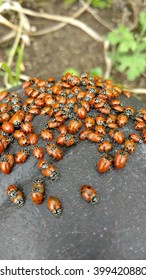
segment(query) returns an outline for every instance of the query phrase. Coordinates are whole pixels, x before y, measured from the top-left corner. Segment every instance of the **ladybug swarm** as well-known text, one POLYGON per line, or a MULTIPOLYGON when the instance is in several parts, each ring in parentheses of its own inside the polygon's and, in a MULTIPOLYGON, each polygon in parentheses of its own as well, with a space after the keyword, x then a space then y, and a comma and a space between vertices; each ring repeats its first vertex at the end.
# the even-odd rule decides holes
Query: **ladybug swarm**
MULTIPOLYGON (((86 72, 78 76, 67 73, 58 81, 51 77, 46 80, 31 77, 30 79, 22 84, 23 91, 26 98, 23 103, 17 93, 5 91, 0 92, 0 171, 4 174, 10 174, 15 164, 24 164, 30 155, 34 156, 38 162, 37 165, 42 175, 53 180, 58 178, 58 172, 54 164, 48 162, 43 158, 46 154, 54 160, 58 161, 63 159, 63 154, 62 147, 71 147, 79 142, 86 141, 97 143, 97 149, 100 153, 104 153, 97 162, 97 171, 100 173, 106 173, 112 166, 118 170, 124 167, 130 155, 134 153, 138 142, 146 144, 146 109, 141 108, 137 111, 131 106, 124 106, 118 98, 121 94, 130 99, 130 92, 116 85, 112 84, 111 80, 104 80, 99 76, 90 77, 86 72), (33 118, 38 115, 43 116, 49 116, 41 131, 35 132, 32 122, 33 118), (133 121, 134 132, 125 137, 121 128, 127 124, 129 120, 133 121), (18 150, 15 155, 7 152, 7 147, 15 140, 18 144, 18 150), (45 147, 37 144, 39 138, 43 139, 46 143, 45 147), (111 152, 115 146, 115 152, 111 152)), ((44 200, 45 190, 42 182, 38 179, 33 183, 30 197, 34 203, 39 204, 44 200)), ((99 200, 96 197, 96 191, 90 186, 84 185, 81 189, 80 193, 86 201, 95 203, 99 200)), ((48 209, 58 217, 61 213, 61 202, 56 198, 52 196, 48 200, 47 205, 48 209)), ((22 200, 22 196, 14 185, 7 192, 11 201, 15 204, 22 200)))

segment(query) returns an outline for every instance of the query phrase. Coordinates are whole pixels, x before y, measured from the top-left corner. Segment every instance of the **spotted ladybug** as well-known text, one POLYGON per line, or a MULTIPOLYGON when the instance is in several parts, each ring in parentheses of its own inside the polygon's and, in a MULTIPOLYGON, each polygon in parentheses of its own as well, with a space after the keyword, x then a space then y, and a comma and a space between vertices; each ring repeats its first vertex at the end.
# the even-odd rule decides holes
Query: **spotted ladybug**
POLYGON ((54 216, 59 217, 60 217, 60 216, 62 213, 62 208, 61 203, 58 198, 54 197, 55 196, 51 196, 49 197, 48 197, 47 201, 47 205, 48 209, 54 216))
POLYGON ((24 198, 22 192, 19 190, 18 189, 16 186, 17 185, 10 185, 6 190, 6 192, 9 198, 12 203, 19 207, 24 205, 24 198))
POLYGON ((113 158, 110 154, 106 154, 104 155, 100 158, 100 159, 97 164, 97 171, 100 173, 104 173, 109 170, 109 169, 111 166, 113 162, 113 158))
POLYGON ((80 191, 81 195, 85 200, 91 204, 95 204, 99 202, 99 195, 97 195, 97 193, 93 187, 88 185, 84 185, 80 187, 80 191))

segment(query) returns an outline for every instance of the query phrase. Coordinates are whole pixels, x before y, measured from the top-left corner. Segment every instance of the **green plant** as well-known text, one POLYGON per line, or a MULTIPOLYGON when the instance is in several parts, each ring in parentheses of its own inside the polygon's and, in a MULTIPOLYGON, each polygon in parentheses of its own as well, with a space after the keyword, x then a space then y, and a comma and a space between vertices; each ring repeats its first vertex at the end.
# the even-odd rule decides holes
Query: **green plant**
POLYGON ((111 58, 113 66, 113 67, 117 67, 117 70, 126 74, 128 80, 131 81, 138 77, 145 72, 146 68, 146 10, 139 14, 138 23, 138 29, 136 33, 129 31, 127 27, 123 25, 120 25, 115 29, 111 32, 108 33, 107 38, 112 46, 115 46, 109 54, 111 58))
POLYGON ((95 67, 97 68, 92 68, 89 72, 90 75, 93 76, 102 76, 103 75, 103 71, 101 67, 95 67))
POLYGON ((66 68, 63 74, 65 75, 65 74, 69 72, 70 73, 74 75, 79 75, 79 71, 77 69, 69 67, 70 68, 66 68))
MULTIPOLYGON (((107 8, 111 6, 113 0, 92 0, 91 2, 91 6, 93 6, 95 8, 107 8)), ((76 0, 64 0, 64 4, 67 6, 69 6, 75 3, 76 2, 78 1, 76 0)), ((86 1, 87 3, 87 0, 86 1)))
MULTIPOLYGON (((7 73, 8 78, 8 86, 15 86, 19 84, 20 77, 21 71, 21 66, 23 59, 23 53, 24 49, 23 46, 18 46, 16 50, 16 59, 14 72, 8 65, 7 62, 2 62, 1 67, 2 71, 1 69, 1 74, 3 74, 3 70, 6 75, 7 73)), ((11 53, 11 50, 10 51, 11 53)), ((9 54, 10 56, 10 53, 9 54)))

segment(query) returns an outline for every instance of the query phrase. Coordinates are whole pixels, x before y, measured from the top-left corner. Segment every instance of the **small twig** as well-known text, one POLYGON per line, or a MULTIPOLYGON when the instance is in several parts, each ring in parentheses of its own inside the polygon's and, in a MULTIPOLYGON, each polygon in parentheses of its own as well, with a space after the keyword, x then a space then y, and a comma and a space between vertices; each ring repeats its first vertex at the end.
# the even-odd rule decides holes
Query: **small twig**
POLYGON ((105 40, 103 46, 104 44, 104 57, 106 68, 104 75, 103 75, 105 79, 109 77, 111 72, 112 64, 112 62, 108 55, 108 51, 109 45, 110 45, 108 41, 105 40))
POLYGON ((146 94, 146 89, 144 88, 135 88, 133 89, 129 89, 132 93, 139 94, 146 94))
POLYGON ((131 8, 133 15, 133 22, 129 28, 130 31, 134 30, 137 26, 138 20, 138 15, 136 7, 133 1, 129 0, 128 1, 128 3, 131 8))
POLYGON ((10 40, 16 36, 16 31, 13 30, 11 31, 7 34, 1 37, 0 42, 0 44, 4 43, 10 40))
MULTIPOLYGON (((28 15, 33 17, 42 18, 49 20, 55 21, 59 21, 70 24, 71 25, 75 26, 82 30, 86 33, 93 39, 99 42, 104 42, 104 38, 98 33, 93 29, 86 24, 82 22, 81 21, 70 17, 58 15, 43 13, 36 12, 25 8, 20 7, 10 6, 10 9, 16 11, 16 12, 20 12, 28 15)), ((30 35, 32 35, 33 31, 32 33, 27 33, 30 35)))
POLYGON ((18 27, 17 26, 13 24, 4 17, 1 15, 0 16, 0 23, 8 27, 13 30, 17 31, 18 29, 18 27))
MULTIPOLYGON (((109 26, 111 25, 109 24, 105 21, 96 13, 94 12, 96 11, 89 6, 87 7, 86 8, 86 9, 94 18, 95 19, 106 28, 111 31, 113 31, 113 27, 109 26)), ((82 0, 80 0, 81 4, 84 6, 86 6, 86 3, 82 0)))
MULTIPOLYGON (((62 28, 66 26, 69 23, 65 23, 61 22, 62 23, 57 24, 52 27, 48 27, 38 31, 32 33, 28 33, 28 35, 33 36, 38 36, 47 34, 53 32, 57 31, 62 28)), ((71 17, 74 18, 76 18, 82 15, 88 8, 92 0, 89 0, 87 3, 74 13, 73 13, 71 17)))

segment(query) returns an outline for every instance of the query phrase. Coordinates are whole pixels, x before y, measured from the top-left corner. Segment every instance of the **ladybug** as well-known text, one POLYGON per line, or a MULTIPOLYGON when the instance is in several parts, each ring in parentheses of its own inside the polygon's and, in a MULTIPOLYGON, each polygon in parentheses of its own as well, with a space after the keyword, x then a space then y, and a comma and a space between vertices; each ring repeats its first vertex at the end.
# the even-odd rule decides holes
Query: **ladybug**
POLYGON ((10 185, 6 190, 7 195, 8 195, 11 202, 17 206, 19 206, 19 207, 24 205, 24 199, 23 195, 21 191, 17 189, 16 185, 10 185))
POLYGON ((10 168, 12 168, 14 164, 15 160, 15 158, 13 154, 11 153, 6 153, 5 155, 4 153, 3 159, 6 159, 8 162, 10 166, 10 168))
POLYGON ((124 114, 129 117, 129 116, 133 116, 135 111, 133 107, 128 105, 129 106, 124 107, 124 114))
POLYGON ((68 129, 66 125, 61 125, 58 127, 58 131, 61 133, 59 134, 67 134, 68 133, 68 129))
POLYGON ((62 213, 62 208, 61 203, 58 198, 57 198, 53 196, 49 196, 47 202, 47 206, 49 210, 54 216, 59 217, 60 217, 60 216, 62 213))
POLYGON ((1 140, 0 141, 0 156, 4 151, 5 149, 1 140))
POLYGON ((79 134, 79 139, 82 140, 86 140, 87 138, 87 134, 88 136, 89 129, 85 128, 87 129, 82 130, 79 134))
POLYGON ((104 155, 100 158, 100 159, 97 164, 97 171, 100 173, 104 173, 109 170, 109 169, 111 166, 113 162, 113 158, 110 154, 106 154, 104 155))
POLYGON ((79 107, 77 111, 77 115, 79 119, 85 119, 87 114, 87 111, 85 107, 79 107))
POLYGON ((122 127, 127 124, 128 120, 128 119, 127 115, 121 113, 121 115, 120 113, 117 117, 117 125, 120 127, 122 127))
POLYGON ((60 145, 61 146, 65 146, 66 142, 66 135, 68 134, 64 133, 66 134, 61 134, 57 136, 56 140, 56 144, 60 145))
POLYGON ((113 146, 111 142, 107 140, 105 140, 101 142, 98 146, 98 151, 102 153, 105 152, 107 153, 108 152, 113 149, 113 146))
POLYGON ((2 158, 0 162, 0 168, 1 172, 5 174, 9 174, 11 170, 10 163, 9 165, 8 159, 4 158, 2 158))
POLYGON ((51 106, 46 106, 42 108, 40 112, 40 115, 43 116, 48 115, 51 109, 51 106))
POLYGON ((2 128, 4 132, 9 133, 10 133, 10 134, 14 132, 14 125, 10 122, 5 122, 2 124, 2 128))
POLYGON ((47 152, 53 159, 60 160, 63 158, 63 154, 60 148, 56 145, 52 143, 48 143, 46 147, 46 150, 47 152))
POLYGON ((134 124, 134 129, 138 130, 142 130, 145 126, 145 122, 143 121, 135 121, 134 124))
POLYGON ((54 138, 54 136, 51 130, 47 128, 45 128, 41 130, 40 135, 44 140, 49 141, 53 140, 54 138))
POLYGON ((23 146, 22 147, 26 146, 30 144, 29 141, 29 140, 26 136, 22 136, 20 137, 19 137, 17 141, 19 146, 23 146))
POLYGON ((31 123, 29 122, 26 122, 22 123, 20 127, 22 131, 26 134, 32 133, 33 131, 33 127, 31 123))
POLYGON ((98 196, 95 190, 92 186, 86 185, 84 185, 80 187, 80 191, 81 195, 85 200, 91 204, 95 204, 99 202, 99 194, 98 196))
POLYGON ((38 142, 39 138, 38 140, 38 135, 35 133, 30 133, 28 137, 29 144, 32 145, 34 145, 38 142))
POLYGON ((13 134, 13 135, 15 139, 19 139, 21 137, 26 137, 25 133, 23 131, 19 130, 15 130, 13 134))
POLYGON ((55 166, 51 164, 45 164, 43 165, 42 166, 42 174, 47 177, 48 177, 52 180, 54 180, 58 179, 58 173, 55 166))
POLYGON ((85 97, 86 93, 85 91, 80 90, 77 94, 77 100, 83 99, 85 97))
POLYGON ((97 133, 101 136, 104 136, 106 134, 106 130, 104 126, 102 125, 98 125, 100 124, 96 125, 95 125, 94 129, 96 133, 97 133))
POLYGON ((47 169, 48 166, 47 161, 43 159, 39 159, 41 160, 38 160, 37 166, 39 167, 37 168, 41 168, 46 167, 47 169))
POLYGON ((122 94, 128 98, 132 97, 131 96, 131 94, 128 90, 124 90, 123 89, 122 94))
POLYGON ((96 124, 99 125, 104 125, 106 120, 105 121, 105 117, 102 115, 97 115, 95 118, 96 124))
POLYGON ((12 117, 10 120, 10 122, 15 126, 13 127, 19 128, 19 127, 22 122, 24 118, 24 116, 22 116, 22 114, 17 111, 12 117))
POLYGON ((117 119, 117 116, 114 114, 109 114, 106 118, 106 125, 108 126, 109 123, 116 123, 117 119))
POLYGON ((87 134, 87 139, 92 142, 98 143, 102 141, 103 140, 102 136, 101 136, 96 132, 89 130, 87 134))
POLYGON ((117 129, 113 130, 115 129, 111 129, 108 134, 109 134, 109 135, 116 143, 121 144, 124 142, 124 136, 123 132, 117 129))
POLYGON ((81 104, 86 110, 88 113, 90 110, 90 108, 91 106, 88 101, 85 100, 81 100, 80 104, 81 102, 81 104))
POLYGON ((136 146, 135 142, 131 139, 125 139, 124 144, 125 150, 130 154, 131 154, 135 152, 136 146))
POLYGON ((113 109, 118 112, 123 112, 124 110, 123 106, 122 105, 120 100, 118 99, 113 99, 110 101, 110 105, 112 108, 113 109))
POLYGON ((142 140, 139 134, 135 133, 131 133, 133 134, 129 134, 128 138, 131 139, 136 143, 141 143, 142 141, 142 140))
POLYGON ((24 150, 19 150, 15 155, 15 161, 17 164, 21 164, 25 162, 30 154, 30 153, 29 149, 22 149, 24 150))
POLYGON ((3 113, 0 115, 2 120, 2 124, 4 122, 8 122, 9 121, 11 117, 11 113, 10 112, 6 112, 4 113, 3 113))
POLYGON ((82 127, 82 123, 81 120, 75 119, 71 119, 73 120, 70 120, 67 127, 70 134, 76 134, 74 133, 78 132, 78 130, 82 127))
POLYGON ((43 202, 45 194, 45 189, 43 184, 43 180, 42 179, 38 179, 34 181, 32 185, 31 198, 32 201, 36 204, 41 204, 43 202))
POLYGON ((43 158, 44 156, 44 152, 42 148, 38 146, 34 146, 33 149, 32 153, 33 155, 34 156, 39 160, 43 158))
POLYGON ((6 98, 8 94, 8 92, 6 91, 1 91, 0 94, 0 101, 6 98))
POLYGON ((24 83, 23 81, 22 87, 23 89, 28 88, 31 84, 31 82, 29 81, 25 81, 24 83))
POLYGON ((119 150, 118 150, 115 155, 114 158, 113 163, 115 168, 119 170, 120 169, 124 167, 127 161, 128 155, 128 153, 123 149, 119 150))
POLYGON ((84 125, 86 128, 90 128, 90 129, 94 127, 95 123, 95 119, 93 117, 89 116, 87 116, 84 121, 84 125))
POLYGON ((48 122, 48 124, 47 122, 48 128, 52 129, 55 128, 59 127, 61 124, 58 120, 57 122, 55 118, 51 118, 48 122))
POLYGON ((106 115, 107 115, 111 113, 111 107, 107 105, 109 104, 106 103, 105 102, 103 107, 98 109, 98 111, 106 115))

